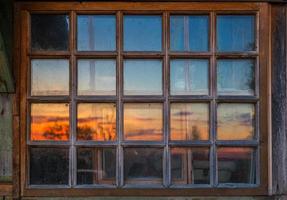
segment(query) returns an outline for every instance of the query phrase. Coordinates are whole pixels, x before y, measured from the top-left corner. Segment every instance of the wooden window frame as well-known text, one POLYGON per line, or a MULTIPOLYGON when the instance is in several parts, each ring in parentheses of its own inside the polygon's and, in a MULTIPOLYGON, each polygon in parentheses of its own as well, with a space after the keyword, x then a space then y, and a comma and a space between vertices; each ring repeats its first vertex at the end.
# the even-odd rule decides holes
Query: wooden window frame
MULTIPOLYGON (((17 75, 19 82, 17 91, 20 98, 19 106, 20 110, 20 120, 19 125, 20 145, 16 149, 16 153, 20 154, 20 181, 15 183, 15 187, 19 187, 21 196, 29 197, 38 196, 182 196, 243 195, 266 195, 268 191, 268 139, 270 119, 270 104, 268 88, 270 88, 270 60, 269 8, 268 3, 241 3, 237 2, 231 3, 197 2, 86 2, 82 3, 74 2, 65 2, 61 3, 49 2, 44 3, 38 2, 16 2, 15 7, 16 26, 20 27, 15 29, 17 37, 16 42, 19 49, 15 54, 17 75), (255 187, 236 187, 232 186, 199 188, 194 187, 180 188, 94 188, 60 187, 56 186, 48 187, 31 187, 27 185, 28 175, 27 171, 28 145, 51 145, 55 143, 45 142, 28 142, 27 138, 28 114, 29 102, 39 102, 39 98, 29 96, 29 68, 30 58, 70 58, 70 66, 76 66, 76 58, 116 58, 117 66, 122 63, 122 58, 161 58, 167 67, 170 58, 210 58, 210 69, 215 73, 216 58, 254 58, 259 57, 256 64, 260 66, 260 72, 256 70, 260 88, 256 87, 256 97, 220 97, 215 100, 215 78, 210 76, 210 95, 203 97, 188 96, 188 102, 210 102, 211 107, 210 111, 212 119, 216 119, 215 110, 216 102, 223 102, 256 103, 257 113, 260 120, 258 130, 260 137, 254 142, 240 142, 242 143, 216 141, 214 135, 214 124, 211 130, 211 139, 207 142, 196 142, 199 146, 258 146, 260 165, 260 184, 255 187), (121 20, 123 14, 163 14, 163 27, 169 27, 168 20, 169 13, 188 14, 209 14, 211 27, 215 27, 215 13, 224 14, 255 14, 257 18, 257 52, 251 52, 242 54, 234 53, 216 53, 215 48, 215 29, 211 28, 210 51, 206 53, 172 53, 168 51, 169 39, 163 30, 163 45, 162 52, 150 53, 138 52, 134 53, 124 52, 118 47, 122 47, 121 34, 122 27, 121 20), (31 53, 29 46, 29 19, 30 13, 45 13, 66 14, 70 15, 70 21, 76 22, 76 14, 116 14, 117 18, 117 51, 109 53, 105 52, 76 52, 76 27, 75 23, 70 23, 69 51, 31 53)), ((118 95, 114 98, 100 98, 87 100, 94 102, 113 102, 117 101, 120 105, 124 102, 162 102, 165 109, 169 102, 185 102, 185 97, 176 97, 168 98, 168 84, 164 84, 163 96, 153 96, 144 100, 139 97, 125 97, 118 95)), ((86 102, 84 97, 76 97, 75 92, 71 92, 71 97, 56 97, 55 102, 69 102, 75 108, 75 99, 80 102, 86 102)), ((170 142, 165 136, 163 143, 147 143, 143 144, 162 147, 177 146, 177 142, 170 142)), ((76 80, 75 68, 70 67, 72 79, 76 80)), ((185 142, 180 145, 191 146, 196 145, 192 142, 185 142)), ((118 116, 122 116, 122 107, 118 105, 118 116)), ((76 91, 76 87, 70 83, 70 91, 76 91)), ((101 146, 101 142, 94 142, 89 145, 101 146)), ((168 123, 165 123, 163 129, 168 132, 168 123)), ((164 76, 168 78, 168 69, 163 72, 164 76)), ((122 130, 121 126, 117 119, 117 129, 122 130)), ((71 141, 62 143, 63 146, 70 145, 71 141)), ((75 115, 76 110, 71 108, 71 115, 75 115)), ((117 93, 122 90, 117 83, 117 93)), ((130 146, 129 142, 123 142, 124 146, 130 146)), ((170 118, 166 112, 164 118, 170 118)), ((69 152, 75 152, 75 147, 69 152)), ((14 127, 18 121, 14 120, 14 127)), ((121 73, 117 70, 117 76, 121 73)), ((107 144, 112 146, 114 142, 107 144)), ((48 97, 46 101, 51 102, 48 97)), ((119 138, 123 136, 118 133, 119 138)))

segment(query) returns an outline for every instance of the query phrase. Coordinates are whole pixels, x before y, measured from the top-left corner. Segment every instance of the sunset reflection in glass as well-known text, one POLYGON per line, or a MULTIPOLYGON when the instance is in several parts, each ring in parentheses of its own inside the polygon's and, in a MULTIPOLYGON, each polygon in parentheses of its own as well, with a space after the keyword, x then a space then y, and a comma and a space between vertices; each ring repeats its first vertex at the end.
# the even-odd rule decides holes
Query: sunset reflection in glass
POLYGON ((220 140, 249 140, 254 138, 255 132, 254 123, 255 125, 255 109, 253 104, 239 104, 231 103, 229 104, 219 104, 218 107, 218 113, 217 120, 218 118, 217 127, 217 138, 220 140))
POLYGON ((153 141, 157 141, 162 140, 163 136, 163 111, 162 104, 158 103, 129 103, 124 105, 124 140, 130 140, 153 141))
POLYGON ((79 140, 85 140, 106 141, 112 141, 116 140, 116 105, 113 103, 83 103, 78 105, 77 138, 79 140))
POLYGON ((36 103, 31 105, 31 125, 30 134, 31 140, 36 141, 50 140, 55 141, 65 141, 69 140, 69 104, 65 103, 36 103))
POLYGON ((171 135, 171 140, 209 140, 209 108, 208 104, 200 103, 172 103, 171 106, 170 121, 171 131, 170 129, 171 135))
POLYGON ((42 96, 59 95, 63 96, 64 95, 69 95, 69 60, 63 59, 33 59, 31 62, 31 95, 36 96, 42 96))

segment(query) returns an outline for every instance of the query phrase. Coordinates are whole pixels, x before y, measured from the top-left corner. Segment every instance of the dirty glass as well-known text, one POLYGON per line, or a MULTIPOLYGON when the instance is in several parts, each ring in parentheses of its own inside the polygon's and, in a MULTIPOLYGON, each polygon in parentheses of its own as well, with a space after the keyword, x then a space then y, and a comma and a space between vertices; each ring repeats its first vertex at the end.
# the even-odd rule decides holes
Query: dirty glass
POLYGON ((174 15, 170 17, 170 49, 173 51, 184 51, 201 52, 205 52, 209 50, 209 17, 200 15, 188 16, 178 15, 174 15))
POLYGON ((218 15, 217 18, 217 50, 221 52, 236 52, 251 51, 255 50, 256 46, 255 33, 255 16, 251 15, 218 15))
POLYGON ((163 93, 162 88, 162 61, 160 60, 150 60, 130 59, 128 60, 124 60, 124 95, 160 95, 163 93))
POLYGON ((69 38, 70 24, 68 15, 56 14, 31 14, 31 45, 32 51, 67 51, 69 47, 69 38))
POLYGON ((249 59, 229 59, 225 60, 218 60, 217 63, 217 86, 218 94, 221 95, 254 95, 255 91, 255 60, 249 59))
POLYGON ((150 16, 152 15, 147 16, 141 15, 125 15, 123 22, 123 47, 124 51, 162 51, 162 16, 150 16))
POLYGON ((125 183, 143 183, 144 185, 144 181, 148 181, 149 180, 154 182, 155 183, 162 183, 163 170, 163 149, 157 148, 125 148, 124 151, 124 175, 125 183))
POLYGON ((210 169, 209 148, 200 148, 196 147, 188 148, 184 148, 171 148, 171 168, 172 184, 210 184, 210 169))
POLYGON ((77 118, 77 140, 85 140, 106 141, 112 141, 116 140, 117 136, 116 131, 116 105, 113 103, 78 103, 77 118))
POLYGON ((224 184, 236 183, 255 184, 256 182, 256 153, 255 149, 251 148, 231 147, 221 147, 223 148, 218 148, 217 152, 218 166, 218 182, 224 184))
POLYGON ((223 103, 218 105, 217 114, 217 139, 222 140, 249 140, 254 139, 255 135, 255 108, 253 104, 242 104, 232 103, 226 104, 228 103, 223 103))
POLYGON ((77 83, 78 91, 78 95, 116 95, 116 61, 112 59, 81 59, 79 60, 78 61, 78 85, 77 83))
POLYGON ((49 184, 58 185, 68 185, 69 181, 69 152, 68 148, 41 147, 31 147, 30 150, 30 168, 29 172, 30 176, 30 184, 35 185, 51 185, 49 184))
POLYGON ((31 62, 31 96, 58 96, 69 95, 69 60, 63 59, 33 59, 31 62))
POLYGON ((170 94, 173 95, 208 95, 209 91, 209 85, 208 87, 209 79, 209 61, 202 59, 174 59, 170 61, 170 94))
POLYGON ((31 113, 30 136, 31 141, 43 141, 47 140, 54 141, 65 141, 69 140, 69 113, 69 103, 32 103, 31 106, 31 113))
POLYGON ((112 148, 79 148, 77 151, 77 185, 103 184, 115 184, 116 168, 116 150, 112 148))
POLYGON ((159 103, 125 103, 124 106, 124 139, 127 140, 152 141, 158 141, 163 139, 163 105, 159 103))
POLYGON ((116 51, 116 17, 113 15, 79 15, 77 18, 77 47, 78 51, 116 51))

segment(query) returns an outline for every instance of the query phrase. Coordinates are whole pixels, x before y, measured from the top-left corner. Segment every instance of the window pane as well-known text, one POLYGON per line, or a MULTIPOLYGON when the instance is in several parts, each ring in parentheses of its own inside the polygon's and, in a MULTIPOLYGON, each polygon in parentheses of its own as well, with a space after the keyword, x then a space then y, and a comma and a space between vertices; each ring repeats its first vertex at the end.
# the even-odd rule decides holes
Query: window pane
POLYGON ((255 81, 255 64, 254 60, 219 60, 217 63, 217 82, 218 94, 221 95, 254 95, 255 81))
POLYGON ((155 141, 162 140, 163 136, 163 109, 162 104, 158 103, 128 103, 124 105, 124 140, 134 140, 155 141))
POLYGON ((244 183, 255 184, 256 182, 256 154, 254 149, 250 148, 245 148, 237 147, 239 148, 229 147, 225 147, 223 148, 219 148, 217 152, 218 162, 218 179, 219 183, 244 183))
POLYGON ((251 51, 255 50, 256 46, 255 41, 255 16, 247 15, 222 15, 217 17, 217 49, 222 52, 226 52, 228 51, 232 52, 239 51, 251 51))
POLYGON ((69 181, 69 150, 65 148, 34 148, 34 147, 30 149, 30 184, 35 185, 67 185, 69 181))
POLYGON ((131 15, 126 15, 128 16, 124 16, 124 51, 161 51, 162 47, 162 20, 161 16, 153 16, 131 15))
POLYGON ((31 127, 30 134, 31 140, 39 140, 37 141, 45 140, 62 141, 69 140, 69 104, 61 103, 38 103, 31 105, 31 127))
POLYGON ((146 182, 143 181, 153 181, 148 183, 162 183, 163 169, 163 163, 162 159, 163 155, 163 150, 158 148, 127 148, 125 149, 124 150, 124 174, 126 183, 141 183, 145 184, 146 182))
POLYGON ((32 14, 31 17, 31 42, 32 50, 35 51, 64 51, 68 50, 69 42, 69 17, 66 15, 58 15, 36 14, 32 14))
POLYGON ((106 141, 111 141, 116 140, 116 105, 112 103, 84 103, 78 104, 77 121, 77 140, 85 140, 106 141))
POLYGON ((173 103, 171 105, 170 120, 170 124, 171 140, 209 140, 209 105, 202 103, 173 103))
POLYGON ((209 153, 209 149, 205 148, 171 148, 171 167, 172 183, 175 184, 210 184, 210 168, 209 153))
POLYGON ((92 59, 88 59, 90 60, 78 60, 78 95, 116 95, 116 61, 114 60, 92 59))
POLYGON ((171 60, 170 67, 170 74, 171 82, 170 91, 171 95, 208 95, 208 91, 209 69, 209 61, 207 60, 191 59, 177 59, 175 60, 171 60))
POLYGON ((255 134, 255 108, 253 104, 238 104, 233 103, 229 104, 219 104, 218 106, 217 113, 217 138, 220 140, 249 140, 254 138, 255 134))
POLYGON ((86 184, 115 184, 116 170, 116 153, 115 149, 111 148, 79 148, 77 152, 77 184, 81 185, 86 184))
POLYGON ((127 95, 161 95, 162 93, 162 61, 160 60, 125 60, 124 63, 124 94, 127 95))
POLYGON ((77 17, 77 46, 79 51, 112 51, 116 50, 116 17, 112 15, 82 15, 77 17))
POLYGON ((37 96, 64 95, 69 95, 69 60, 55 59, 35 59, 31 61, 31 95, 33 96, 37 96))
POLYGON ((172 51, 208 51, 209 47, 209 17, 207 16, 171 16, 170 21, 170 47, 172 51))

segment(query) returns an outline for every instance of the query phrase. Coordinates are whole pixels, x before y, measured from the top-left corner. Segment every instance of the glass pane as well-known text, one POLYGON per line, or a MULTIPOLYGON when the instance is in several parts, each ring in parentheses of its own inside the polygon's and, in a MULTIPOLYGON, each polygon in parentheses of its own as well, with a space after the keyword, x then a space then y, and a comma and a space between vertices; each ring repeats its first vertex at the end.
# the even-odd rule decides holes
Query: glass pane
POLYGON ((136 140, 153 141, 157 141, 162 140, 163 136, 163 109, 162 104, 158 103, 128 103, 124 105, 124 140, 136 140))
POLYGON ((32 14, 31 17, 31 46, 33 51, 64 51, 68 50, 69 42, 69 17, 66 15, 58 15, 60 14, 55 15, 49 14, 50 15, 44 14, 32 14))
POLYGON ((77 47, 79 51, 112 51, 116 50, 116 17, 112 15, 81 15, 77 17, 77 47))
POLYGON ((219 60, 217 63, 217 84, 218 94, 221 95, 254 95, 255 83, 255 61, 250 59, 251 60, 219 60))
POLYGON ((209 47, 209 17, 207 16, 201 16, 197 15, 199 16, 171 16, 170 21, 170 47, 172 51, 202 51, 200 52, 208 51, 209 47))
POLYGON ((162 93, 162 61, 160 60, 125 60, 124 63, 124 95, 161 95, 162 93))
POLYGON ((69 60, 55 59, 33 59, 31 62, 31 96, 37 96, 64 95, 69 95, 69 60))
POLYGON ((78 95, 116 95, 116 61, 114 60, 92 59, 88 59, 90 60, 78 60, 78 95))
POLYGON ((209 153, 209 149, 205 148, 171 148, 171 167, 172 183, 175 184, 210 184, 210 168, 209 153))
POLYGON ((61 103, 38 103, 31 105, 31 119, 30 136, 31 140, 35 140, 39 141, 43 140, 64 141, 69 140, 69 104, 61 103))
POLYGON ((77 121, 77 140, 85 140, 106 141, 111 141, 116 140, 116 105, 113 103, 84 103, 78 104, 77 121))
POLYGON ((177 59, 175 60, 171 60, 170 65, 170 79, 171 77, 170 83, 171 81, 170 91, 171 95, 208 95, 209 91, 208 92, 209 68, 209 61, 207 60, 191 59, 177 59))
POLYGON ((222 15, 217 17, 217 47, 218 51, 224 52, 231 51, 229 52, 242 51, 251 51, 255 50, 256 46, 255 41, 255 16, 249 15, 222 15))
POLYGON ((209 140, 209 105, 202 103, 173 103, 171 105, 170 120, 170 124, 171 140, 209 140))
POLYGON ((123 40, 124 46, 124 51, 161 51, 162 49, 162 17, 160 16, 152 16, 132 15, 126 15, 128 16, 124 16, 124 42, 123 40))
POLYGON ((220 140, 249 140, 254 138, 255 134, 255 108, 253 104, 237 104, 234 103, 230 104, 220 104, 218 105, 217 114, 217 138, 220 140))
POLYGON ((115 149, 109 148, 79 148, 77 152, 77 184, 81 185, 86 184, 115 184, 116 170, 116 153, 115 149))
POLYGON ((69 181, 69 150, 65 148, 34 148, 34 147, 30 149, 30 184, 35 185, 67 185, 69 181))
POLYGON ((151 181, 148 183, 162 183, 163 169, 163 159, 162 161, 163 154, 163 150, 158 148, 128 148, 124 149, 124 175, 126 183, 141 183, 145 184, 146 182, 143 181, 151 181))
POLYGON ((217 152, 218 162, 218 179, 219 183, 244 183, 255 184, 256 182, 256 153, 254 149, 250 148, 243 148, 239 147, 237 148, 229 147, 225 147, 223 148, 219 148, 217 152))

